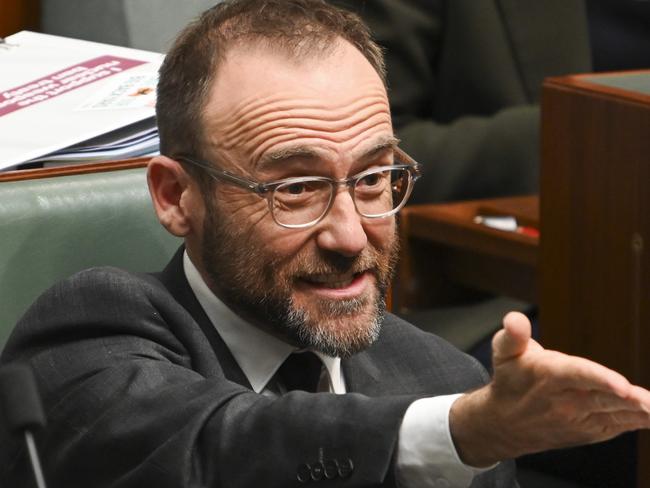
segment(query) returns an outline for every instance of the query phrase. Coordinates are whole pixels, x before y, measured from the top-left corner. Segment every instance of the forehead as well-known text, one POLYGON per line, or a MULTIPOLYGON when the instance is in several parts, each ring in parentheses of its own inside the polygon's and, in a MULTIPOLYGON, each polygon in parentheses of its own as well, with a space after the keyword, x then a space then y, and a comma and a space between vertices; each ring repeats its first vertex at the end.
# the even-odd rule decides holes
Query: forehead
POLYGON ((240 164, 255 167, 269 152, 290 150, 293 146, 308 147, 325 158, 340 158, 344 154, 350 155, 376 144, 376 140, 392 136, 389 107, 385 89, 379 76, 361 53, 346 41, 341 40, 325 53, 310 55, 303 59, 298 59, 266 47, 234 47, 225 59, 213 84, 203 116, 209 150, 216 154, 231 156, 240 164))

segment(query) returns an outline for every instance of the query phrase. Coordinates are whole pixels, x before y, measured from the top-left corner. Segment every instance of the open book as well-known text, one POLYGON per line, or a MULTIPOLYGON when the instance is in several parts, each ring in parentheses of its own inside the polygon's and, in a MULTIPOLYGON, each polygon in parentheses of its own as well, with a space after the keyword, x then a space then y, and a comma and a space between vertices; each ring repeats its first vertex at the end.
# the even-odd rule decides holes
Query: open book
POLYGON ((157 71, 163 58, 163 54, 25 31, 6 37, 0 48, 0 171, 33 161, 73 161, 78 159, 115 159, 157 152, 158 145, 154 114, 157 71), (82 143, 89 140, 91 149, 82 143), (88 152, 89 158, 78 154, 88 152), (56 155, 57 150, 66 153, 56 155))

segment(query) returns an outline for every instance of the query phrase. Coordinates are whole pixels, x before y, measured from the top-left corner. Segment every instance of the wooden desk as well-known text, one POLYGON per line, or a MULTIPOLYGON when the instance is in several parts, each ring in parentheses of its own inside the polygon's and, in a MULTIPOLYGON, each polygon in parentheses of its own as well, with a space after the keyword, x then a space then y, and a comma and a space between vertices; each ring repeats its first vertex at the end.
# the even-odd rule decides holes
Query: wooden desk
POLYGON ((78 174, 84 174, 125 169, 132 169, 146 166, 151 158, 147 157, 82 164, 73 164, 57 166, 46 168, 41 168, 0 172, 0 182, 24 180, 29 180, 59 176, 78 174))
POLYGON ((400 215, 400 238, 402 247, 401 258, 393 290, 393 306, 395 310, 405 311, 412 308, 452 303, 467 292, 467 288, 502 294, 531 302, 537 302, 537 283, 536 275, 539 238, 519 233, 496 230, 474 222, 474 217, 478 215, 514 215, 520 224, 538 228, 539 212, 538 197, 528 196, 434 205, 414 205, 403 209, 400 215))
MULTIPOLYGON (((540 317, 543 343, 551 348, 590 358, 618 371, 635 383, 650 388, 650 156, 650 71, 572 76, 547 80, 544 84, 542 100, 541 215, 542 242, 540 260, 540 317)), ((650 488, 650 432, 644 431, 638 437, 636 488, 650 488)))

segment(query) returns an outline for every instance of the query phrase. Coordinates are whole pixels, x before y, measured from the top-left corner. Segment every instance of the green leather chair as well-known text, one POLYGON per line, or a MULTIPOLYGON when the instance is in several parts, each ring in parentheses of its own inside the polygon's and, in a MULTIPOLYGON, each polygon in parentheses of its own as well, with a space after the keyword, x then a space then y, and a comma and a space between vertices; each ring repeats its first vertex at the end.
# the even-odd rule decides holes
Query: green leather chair
POLYGON ((14 325, 35 298, 55 282, 82 269, 95 266, 110 265, 136 271, 160 271, 181 243, 180 239, 171 236, 157 221, 147 189, 144 162, 139 167, 124 169, 108 169, 100 172, 54 176, 16 181, 3 181, 0 177, 0 349, 2 348, 14 325))

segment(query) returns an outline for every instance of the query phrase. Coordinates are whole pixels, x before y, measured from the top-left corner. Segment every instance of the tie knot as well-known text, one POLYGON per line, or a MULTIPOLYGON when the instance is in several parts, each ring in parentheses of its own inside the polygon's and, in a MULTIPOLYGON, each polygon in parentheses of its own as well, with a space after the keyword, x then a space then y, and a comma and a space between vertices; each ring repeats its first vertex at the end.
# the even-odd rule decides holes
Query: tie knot
POLYGON ((288 391, 295 390, 301 390, 309 392, 316 392, 317 390, 321 374, 322 364, 320 358, 313 353, 308 352, 293 353, 285 360, 279 369, 277 374, 279 379, 288 391))

